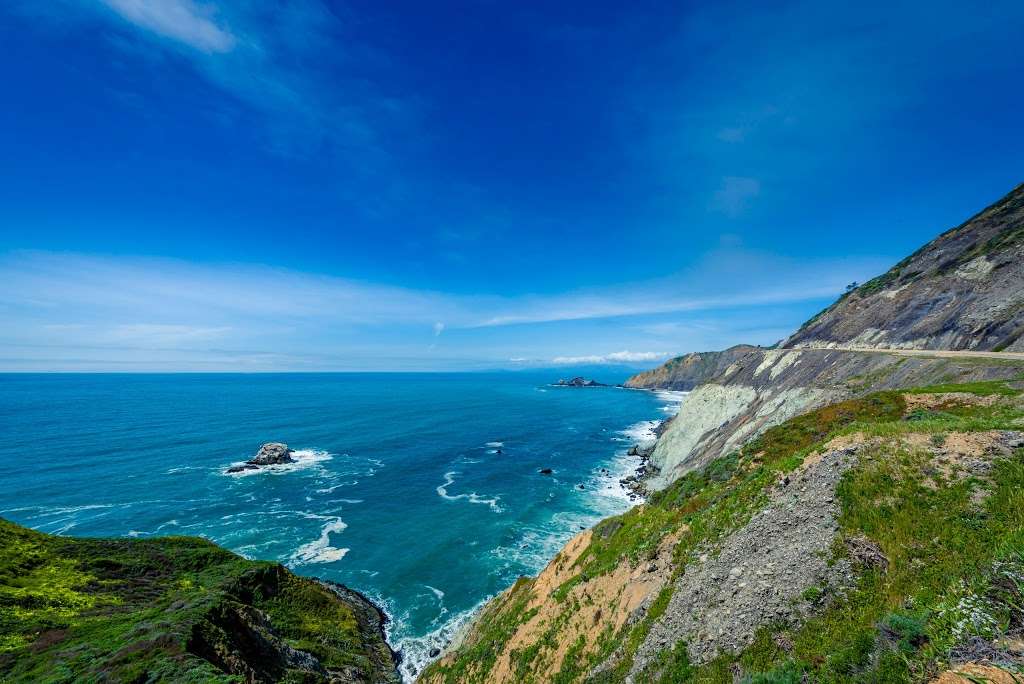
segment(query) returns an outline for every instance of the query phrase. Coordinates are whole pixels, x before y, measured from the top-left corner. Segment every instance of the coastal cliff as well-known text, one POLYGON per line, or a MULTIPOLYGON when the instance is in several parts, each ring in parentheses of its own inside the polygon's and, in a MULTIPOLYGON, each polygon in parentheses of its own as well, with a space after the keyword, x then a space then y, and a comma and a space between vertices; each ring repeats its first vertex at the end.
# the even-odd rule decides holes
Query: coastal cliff
POLYGON ((1024 351, 1024 183, 962 225, 945 232, 885 273, 847 292, 836 303, 810 320, 781 345, 785 347, 862 347, 963 350, 1024 351))
POLYGON ((1014 354, 1024 273, 1015 261, 1024 243, 1020 187, 1005 199, 926 246, 879 279, 854 289, 775 350, 744 346, 681 357, 627 381, 628 387, 693 390, 655 444, 648 501, 577 535, 536 578, 523 578, 484 607, 466 634, 420 676, 423 682, 797 682, 1016 681, 1005 674, 1024 670, 1024 372, 1024 354, 1014 354))
POLYGON ((6 682, 281 682, 374 684, 400 681, 382 629, 386 618, 370 601, 344 586, 297 576, 278 564, 246 560, 203 539, 183 537, 147 539, 104 539, 70 538, 43 534, 0 519, 0 680, 6 682))

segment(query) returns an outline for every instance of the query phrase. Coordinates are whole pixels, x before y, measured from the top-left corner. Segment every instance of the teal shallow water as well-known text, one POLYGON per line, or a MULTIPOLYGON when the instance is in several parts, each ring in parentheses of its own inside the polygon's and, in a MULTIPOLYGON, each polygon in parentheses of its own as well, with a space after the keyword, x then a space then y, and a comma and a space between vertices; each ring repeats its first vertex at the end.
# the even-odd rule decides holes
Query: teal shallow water
POLYGON ((508 587, 519 576, 537 573, 573 533, 629 506, 617 480, 636 466, 624 452, 674 406, 679 396, 609 388, 550 388, 551 374, 499 374, 76 375, 0 375, 0 515, 42 531, 78 535, 202 535, 248 557, 283 561, 296 571, 346 583, 382 603, 392 617, 390 641, 405 652, 406 677, 486 598, 508 587), (284 441, 298 451, 298 463, 252 474, 225 475, 227 466, 252 456, 264 441, 284 441), (552 477, 537 474, 544 467, 554 468, 552 477))

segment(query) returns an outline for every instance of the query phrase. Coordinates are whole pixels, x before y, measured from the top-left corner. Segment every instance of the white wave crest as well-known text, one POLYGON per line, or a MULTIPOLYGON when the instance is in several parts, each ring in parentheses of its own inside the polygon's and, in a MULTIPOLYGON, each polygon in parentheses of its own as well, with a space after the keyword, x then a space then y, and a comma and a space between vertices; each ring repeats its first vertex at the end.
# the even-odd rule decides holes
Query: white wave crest
POLYGON ((498 503, 501 497, 486 498, 474 492, 453 495, 449 494, 447 488, 455 482, 456 471, 445 472, 445 482, 436 488, 438 495, 447 500, 465 500, 475 504, 487 504, 495 513, 500 513, 504 511, 498 503))
MULTIPOLYGON (((440 656, 430 657, 430 653, 434 648, 442 653, 449 645, 458 643, 461 636, 477 613, 491 597, 487 597, 472 608, 456 614, 432 631, 422 636, 404 638, 393 644, 393 648, 402 654, 402 661, 398 669, 404 683, 410 684, 416 681, 417 675, 431 662, 440 656)), ((392 629, 400 627, 404 618, 389 614, 392 629)))
POLYGON ((674 415, 678 412, 680 407, 685 400, 689 393, 685 391, 661 390, 655 390, 655 396, 660 400, 665 402, 665 405, 661 407, 661 411, 674 415))

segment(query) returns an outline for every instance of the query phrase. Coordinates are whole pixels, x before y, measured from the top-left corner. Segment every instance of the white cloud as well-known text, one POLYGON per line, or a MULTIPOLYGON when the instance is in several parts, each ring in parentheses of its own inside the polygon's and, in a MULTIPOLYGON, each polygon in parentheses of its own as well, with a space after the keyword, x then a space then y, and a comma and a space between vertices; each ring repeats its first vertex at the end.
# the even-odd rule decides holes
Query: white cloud
POLYGON ((607 354, 579 356, 562 356, 556 357, 550 361, 556 365, 575 365, 632 363, 656 361, 668 358, 671 354, 664 352, 633 352, 625 350, 607 354))
POLYGON ((761 184, 759 180, 754 178, 735 176, 727 176, 722 179, 722 184, 714 195, 713 208, 731 217, 737 217, 747 208, 749 201, 760 194, 761 184))
MULTIPOLYGON (((456 328, 464 331, 439 352, 431 353, 431 363, 471 361, 477 366, 504 363, 532 352, 534 361, 554 356, 579 336, 564 327, 574 321, 622 318, 621 327, 601 324, 609 337, 588 337, 589 344, 611 347, 629 339, 678 352, 694 333, 673 334, 671 326, 642 330, 645 316, 705 310, 713 320, 722 310, 799 302, 834 296, 851 280, 863 280, 883 269, 883 260, 798 262, 733 249, 712 254, 692 270, 661 279, 584 290, 528 296, 474 296, 415 289, 256 265, 191 263, 172 259, 37 252, 0 253, 0 359, 6 368, 19 368, 22 360, 33 358, 41 368, 67 367, 68 359, 92 359, 110 369, 130 360, 176 364, 173 368, 346 368, 361 360, 394 359, 405 368, 423 358, 416 330, 430 329, 435 337, 456 328)), ((556 363, 607 363, 655 361, 665 357, 662 353, 621 351, 607 354, 562 354, 556 363)))
POLYGON ((215 8, 211 5, 201 5, 189 0, 99 0, 129 22, 139 27, 206 53, 219 53, 231 51, 237 43, 236 37, 226 28, 215 23, 215 8))

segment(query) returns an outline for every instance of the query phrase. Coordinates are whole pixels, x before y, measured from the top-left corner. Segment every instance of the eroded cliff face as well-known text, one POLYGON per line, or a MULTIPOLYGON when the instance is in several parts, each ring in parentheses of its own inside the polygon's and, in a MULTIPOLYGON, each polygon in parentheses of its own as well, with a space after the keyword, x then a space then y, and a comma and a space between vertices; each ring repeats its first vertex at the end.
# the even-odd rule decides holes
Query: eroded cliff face
POLYGON ((665 389, 679 391, 690 391, 720 374, 737 360, 761 348, 749 345, 737 345, 723 351, 695 352, 671 359, 657 368, 634 375, 626 381, 625 386, 637 389, 665 389))
POLYGON ((926 349, 1024 350, 1024 184, 957 228, 949 230, 882 275, 858 287, 810 321, 783 343, 783 347, 861 347, 926 349))
POLYGON ((1016 377, 1020 371, 1018 362, 975 358, 909 357, 894 353, 812 349, 772 350, 752 348, 735 358, 727 368, 691 393, 674 419, 668 423, 652 454, 651 463, 660 471, 647 482, 649 489, 662 489, 688 471, 698 469, 731 452, 766 429, 807 411, 844 399, 884 389, 930 385, 937 383, 959 383, 1016 377))

